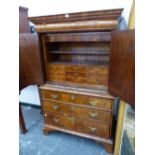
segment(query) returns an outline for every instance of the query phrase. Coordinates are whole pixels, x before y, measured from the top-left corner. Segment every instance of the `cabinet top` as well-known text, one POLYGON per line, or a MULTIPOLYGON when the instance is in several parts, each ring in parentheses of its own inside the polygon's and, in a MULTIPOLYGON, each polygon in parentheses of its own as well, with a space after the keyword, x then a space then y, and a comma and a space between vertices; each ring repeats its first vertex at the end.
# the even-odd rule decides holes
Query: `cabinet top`
POLYGON ((118 9, 113 9, 103 10, 93 11, 81 12, 71 13, 52 15, 44 16, 30 17, 28 18, 31 22, 35 24, 37 33, 38 32, 57 32, 64 31, 62 32, 69 31, 91 31, 96 30, 94 31, 103 30, 109 30, 116 29, 117 26, 119 22, 123 9, 121 8, 118 9))

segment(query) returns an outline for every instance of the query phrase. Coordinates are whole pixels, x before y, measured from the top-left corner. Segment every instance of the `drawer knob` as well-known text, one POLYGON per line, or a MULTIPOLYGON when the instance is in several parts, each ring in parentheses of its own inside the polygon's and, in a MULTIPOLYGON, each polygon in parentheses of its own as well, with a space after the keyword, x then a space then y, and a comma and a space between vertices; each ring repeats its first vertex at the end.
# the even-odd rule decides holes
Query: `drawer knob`
POLYGON ((72 101, 75 100, 75 95, 71 95, 71 99, 72 101))
POLYGON ((89 112, 90 116, 93 118, 95 118, 98 114, 99 113, 89 112))
POLYGON ((61 120, 59 118, 53 118, 54 123, 57 123, 61 120))
POLYGON ((89 101, 89 104, 93 106, 96 106, 97 101, 89 101))
POLYGON ((57 99, 58 97, 58 95, 53 94, 50 96, 54 99, 57 99))
POLYGON ((95 132, 97 131, 97 128, 89 126, 89 130, 94 133, 95 132))
POLYGON ((52 105, 52 107, 55 111, 56 110, 59 108, 59 105, 52 105))

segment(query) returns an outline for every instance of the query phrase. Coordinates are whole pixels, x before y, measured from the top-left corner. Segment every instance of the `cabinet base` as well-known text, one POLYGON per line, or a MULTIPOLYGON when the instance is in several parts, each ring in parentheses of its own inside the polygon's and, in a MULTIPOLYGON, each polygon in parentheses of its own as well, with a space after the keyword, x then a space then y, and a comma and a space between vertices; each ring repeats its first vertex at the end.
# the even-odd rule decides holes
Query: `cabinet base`
POLYGON ((112 154, 113 152, 113 140, 111 139, 103 138, 95 136, 82 133, 74 131, 75 130, 70 130, 62 128, 56 126, 50 125, 45 124, 43 128, 43 131, 44 135, 48 135, 49 131, 50 132, 56 131, 55 130, 64 132, 74 135, 80 136, 85 138, 89 138, 90 139, 95 140, 96 143, 102 144, 104 148, 108 153, 112 154))

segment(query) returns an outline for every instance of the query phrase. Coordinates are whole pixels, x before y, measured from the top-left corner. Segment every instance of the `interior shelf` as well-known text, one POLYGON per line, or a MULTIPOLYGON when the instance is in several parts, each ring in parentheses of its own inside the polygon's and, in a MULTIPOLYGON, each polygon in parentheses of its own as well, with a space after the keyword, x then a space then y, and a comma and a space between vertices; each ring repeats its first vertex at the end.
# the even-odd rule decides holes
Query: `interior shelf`
POLYGON ((50 54, 74 54, 87 55, 109 55, 109 51, 108 50, 106 51, 102 52, 104 51, 93 51, 95 52, 89 51, 85 51, 83 52, 84 51, 79 52, 81 51, 49 51, 50 54))
POLYGON ((85 62, 83 61, 52 61, 47 63, 52 64, 77 64, 90 65, 109 65, 109 61, 108 60, 106 61, 101 62, 97 61, 94 62, 90 61, 85 62))

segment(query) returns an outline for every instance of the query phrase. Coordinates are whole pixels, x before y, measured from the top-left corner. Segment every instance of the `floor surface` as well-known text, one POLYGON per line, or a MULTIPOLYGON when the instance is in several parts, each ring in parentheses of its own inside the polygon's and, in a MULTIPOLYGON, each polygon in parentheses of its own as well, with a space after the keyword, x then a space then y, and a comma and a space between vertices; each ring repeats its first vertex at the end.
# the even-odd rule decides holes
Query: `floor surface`
POLYGON ((35 107, 26 105, 27 106, 22 105, 22 108, 24 116, 26 127, 28 131, 26 134, 23 134, 19 133, 19 149, 20 147, 19 154, 22 155, 109 155, 104 149, 102 145, 95 143, 95 141, 84 138, 77 136, 75 136, 61 132, 57 132, 59 131, 49 133, 48 136, 44 135, 42 131, 42 125, 43 123, 42 114, 40 114, 40 109, 35 107))

